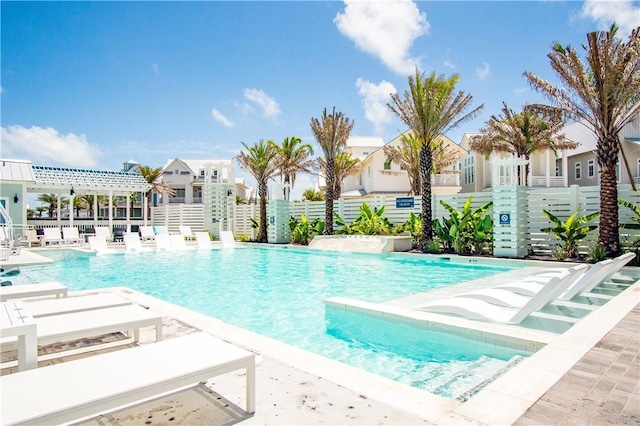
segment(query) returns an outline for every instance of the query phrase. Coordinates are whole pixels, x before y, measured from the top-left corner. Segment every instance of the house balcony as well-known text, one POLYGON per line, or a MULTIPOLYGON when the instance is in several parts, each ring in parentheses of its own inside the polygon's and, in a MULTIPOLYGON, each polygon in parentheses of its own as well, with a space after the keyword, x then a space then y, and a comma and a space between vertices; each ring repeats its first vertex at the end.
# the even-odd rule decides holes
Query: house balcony
POLYGON ((180 204, 185 203, 185 197, 168 197, 169 204, 180 204))
POLYGON ((443 174, 438 174, 432 175, 432 182, 431 180, 432 187, 456 187, 460 186, 460 175, 457 173, 447 173, 443 174))

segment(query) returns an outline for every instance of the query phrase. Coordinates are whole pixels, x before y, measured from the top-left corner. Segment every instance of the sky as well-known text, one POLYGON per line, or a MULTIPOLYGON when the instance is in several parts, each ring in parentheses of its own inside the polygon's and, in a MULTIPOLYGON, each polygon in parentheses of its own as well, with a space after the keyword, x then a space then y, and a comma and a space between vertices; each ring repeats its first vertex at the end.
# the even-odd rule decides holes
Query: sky
MULTIPOLYGON (((352 136, 379 136, 387 143, 407 129, 387 107, 391 93, 404 93, 408 88, 408 77, 417 71, 461 78, 456 88, 473 96, 472 107, 485 106, 479 116, 446 134, 458 144, 465 132, 478 132, 491 115, 499 115, 504 101, 511 109, 546 100, 529 87, 522 73, 528 71, 556 83, 547 56, 554 41, 580 48, 586 41, 586 33, 607 28, 615 21, 624 40, 640 22, 640 1, 417 1, 227 1, 1 2, 0 157, 30 160, 36 165, 119 170, 128 159, 157 168, 174 158, 232 158, 243 149, 242 142, 250 146, 262 139, 281 143, 285 137, 296 136, 322 154, 309 127, 311 119, 334 107, 355 122, 352 136)), ((294 199, 315 184, 315 176, 299 175, 292 193, 294 199)))

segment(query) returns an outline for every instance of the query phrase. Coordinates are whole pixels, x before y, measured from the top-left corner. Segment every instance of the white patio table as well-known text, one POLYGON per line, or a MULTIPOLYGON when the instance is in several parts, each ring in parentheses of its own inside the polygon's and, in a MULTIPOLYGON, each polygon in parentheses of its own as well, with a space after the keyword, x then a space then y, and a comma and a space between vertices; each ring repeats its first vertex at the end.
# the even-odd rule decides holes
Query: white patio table
POLYGON ((24 303, 20 301, 1 302, 0 333, 0 338, 13 337, 18 337, 18 369, 21 371, 32 369, 37 367, 37 329, 35 321, 25 308, 24 303))

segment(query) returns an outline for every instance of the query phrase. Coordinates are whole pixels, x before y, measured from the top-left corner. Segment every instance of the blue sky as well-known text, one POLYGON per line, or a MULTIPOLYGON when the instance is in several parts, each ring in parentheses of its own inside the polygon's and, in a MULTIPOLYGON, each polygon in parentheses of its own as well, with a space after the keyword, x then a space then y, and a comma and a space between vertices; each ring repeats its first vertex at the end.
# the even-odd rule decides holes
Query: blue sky
MULTIPOLYGON (((473 105, 485 104, 482 115, 447 135, 458 144, 464 132, 478 131, 491 114, 499 114, 503 102, 513 109, 544 100, 529 88, 521 73, 527 70, 554 81, 546 56, 554 40, 580 47, 587 32, 606 28, 616 20, 625 39, 640 22, 640 2, 622 0, 605 2, 579 1, 506 2, 462 1, 428 2, 395 1, 241 2, 1 2, 1 158, 29 159, 35 164, 118 170, 128 158, 153 167, 163 166, 169 158, 232 158, 242 149, 241 142, 251 145, 264 138, 280 142, 287 136, 297 136, 317 147, 309 126, 309 120, 334 106, 356 122, 352 135, 382 137, 386 143, 406 129, 386 107, 391 92, 403 92, 416 65, 423 71, 447 75, 460 74, 458 88, 474 96, 473 105)), ((312 185, 313 177, 299 177, 293 196, 312 185)))

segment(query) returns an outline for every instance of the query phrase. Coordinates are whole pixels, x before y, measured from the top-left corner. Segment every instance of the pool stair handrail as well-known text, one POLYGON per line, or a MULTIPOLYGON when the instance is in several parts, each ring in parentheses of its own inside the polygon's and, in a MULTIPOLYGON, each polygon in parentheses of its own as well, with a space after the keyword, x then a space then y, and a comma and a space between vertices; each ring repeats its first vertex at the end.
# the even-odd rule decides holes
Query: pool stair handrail
POLYGON ((131 234, 127 234, 122 237, 124 241, 126 249, 126 253, 137 253, 151 251, 152 249, 148 247, 143 247, 139 236, 135 233, 131 234))
POLYGON ((90 249, 92 252, 96 252, 99 254, 111 254, 116 253, 116 250, 109 248, 107 244, 107 241, 104 235, 95 235, 88 238, 90 249))
POLYGON ((428 303, 418 308, 423 311, 456 315, 465 317, 470 319, 508 324, 518 324, 535 311, 541 308, 551 301, 556 295, 565 291, 570 284, 570 272, 567 270, 551 278, 544 287, 544 288, 530 298, 525 305, 519 308, 515 308, 500 306, 478 299, 467 297, 453 297, 446 299, 439 300, 428 303))
POLYGON ((198 250, 209 250, 213 248, 212 244, 211 243, 210 236, 208 232, 195 232, 195 236, 198 250))

